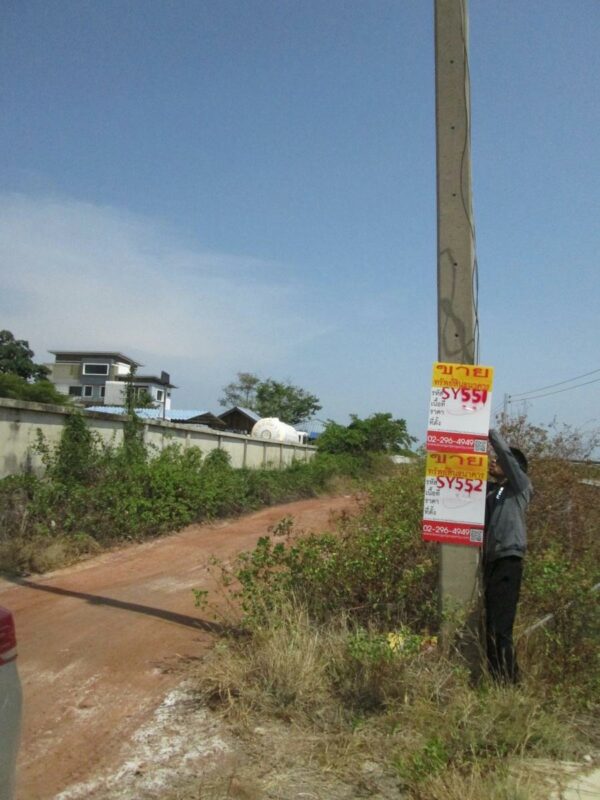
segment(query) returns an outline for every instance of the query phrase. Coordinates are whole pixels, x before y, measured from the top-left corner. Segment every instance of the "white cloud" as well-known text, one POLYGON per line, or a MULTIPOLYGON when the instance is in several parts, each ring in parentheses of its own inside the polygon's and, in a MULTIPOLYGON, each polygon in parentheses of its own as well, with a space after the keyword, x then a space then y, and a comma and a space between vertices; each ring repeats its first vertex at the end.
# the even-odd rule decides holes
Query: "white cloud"
POLYGON ((116 349, 138 358, 153 370, 167 369, 180 384, 189 383, 190 374, 212 374, 217 381, 239 369, 268 370, 270 361, 292 358, 297 347, 325 332, 328 325, 302 313, 304 288, 293 285, 282 265, 221 253, 204 252, 180 240, 175 233, 154 222, 117 209, 64 199, 8 195, 0 196, 0 267, 3 289, 0 301, 1 326, 30 341, 38 360, 46 360, 46 349, 116 349))

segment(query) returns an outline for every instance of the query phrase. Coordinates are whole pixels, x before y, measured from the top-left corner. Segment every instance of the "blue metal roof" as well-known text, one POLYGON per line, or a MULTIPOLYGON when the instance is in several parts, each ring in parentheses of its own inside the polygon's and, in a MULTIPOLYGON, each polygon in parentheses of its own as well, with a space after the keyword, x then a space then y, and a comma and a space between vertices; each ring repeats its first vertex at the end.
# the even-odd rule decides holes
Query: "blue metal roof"
MULTIPOLYGON (((157 407, 155 408, 141 408, 135 409, 136 415, 143 419, 165 419, 169 421, 174 420, 188 420, 211 412, 200 409, 190 409, 184 410, 171 408, 166 410, 163 417, 163 407, 157 407)), ((105 406, 93 406, 86 408, 89 411, 122 415, 127 413, 126 409, 122 406, 105 406)))
POLYGON ((318 420, 309 420, 303 423, 300 423, 296 426, 297 430, 307 433, 309 440, 313 440, 323 433, 326 427, 325 423, 318 420))

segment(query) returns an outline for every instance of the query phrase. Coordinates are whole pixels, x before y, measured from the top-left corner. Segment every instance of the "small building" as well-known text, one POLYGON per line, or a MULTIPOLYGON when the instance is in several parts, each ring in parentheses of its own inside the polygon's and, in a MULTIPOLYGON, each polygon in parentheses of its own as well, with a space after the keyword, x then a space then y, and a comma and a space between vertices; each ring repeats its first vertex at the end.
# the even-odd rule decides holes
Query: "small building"
POLYGON ((251 434, 253 426, 259 421, 260 417, 255 411, 245 408, 236 406, 219 415, 219 419, 222 420, 228 430, 235 433, 246 434, 251 434))

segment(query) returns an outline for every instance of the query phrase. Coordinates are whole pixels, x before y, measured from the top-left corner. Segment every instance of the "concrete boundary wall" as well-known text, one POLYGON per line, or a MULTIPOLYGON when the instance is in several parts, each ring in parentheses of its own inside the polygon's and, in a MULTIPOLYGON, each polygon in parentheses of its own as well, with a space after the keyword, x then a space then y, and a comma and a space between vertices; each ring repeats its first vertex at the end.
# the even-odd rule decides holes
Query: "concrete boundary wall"
MULTIPOLYGON (((159 420, 143 420, 144 443, 161 450, 169 444, 180 443, 184 448, 196 446, 205 454, 214 449, 221 449, 229 454, 232 466, 255 468, 266 466, 279 468, 291 464, 293 460, 309 461, 317 451, 313 446, 274 443, 238 434, 216 431, 205 426, 175 423, 159 420)), ((67 407, 0 398, 0 478, 30 470, 40 475, 43 470, 41 458, 35 451, 38 429, 51 445, 59 441, 66 418, 73 410, 67 407)), ((97 412, 84 412, 84 416, 91 431, 95 432, 107 444, 119 445, 123 438, 124 416, 97 412)))

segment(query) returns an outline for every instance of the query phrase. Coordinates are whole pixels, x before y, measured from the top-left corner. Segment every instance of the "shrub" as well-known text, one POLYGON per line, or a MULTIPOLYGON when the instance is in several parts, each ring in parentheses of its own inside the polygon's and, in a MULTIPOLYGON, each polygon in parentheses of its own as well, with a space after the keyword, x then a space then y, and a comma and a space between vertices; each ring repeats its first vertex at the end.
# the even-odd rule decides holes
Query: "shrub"
POLYGON ((286 543, 274 541, 272 537, 261 537, 254 551, 240 555, 235 572, 241 585, 242 606, 250 623, 259 622, 264 611, 292 597, 305 606, 312 619, 323 621, 342 611, 355 621, 371 625, 409 624, 418 629, 435 627, 437 623, 437 551, 420 540, 420 533, 423 483, 421 467, 410 467, 395 476, 376 483, 359 517, 345 520, 338 534, 296 537, 286 543))
POLYGON ((50 381, 44 380, 40 380, 35 383, 29 383, 25 378, 13 373, 4 373, 0 375, 0 397, 12 399, 19 399, 27 401, 63 405, 67 405, 71 403, 70 399, 66 396, 58 392, 55 387, 50 381))
POLYGON ((600 541, 597 521, 600 516, 600 490, 585 481, 595 475, 594 467, 579 460, 588 456, 597 441, 595 432, 585 436, 579 431, 565 427, 531 425, 523 416, 504 421, 503 432, 511 443, 519 445, 530 458, 530 474, 534 488, 534 495, 528 514, 528 547, 519 616, 519 630, 525 631, 538 620, 552 614, 552 619, 529 635, 521 637, 520 648, 528 668, 540 681, 570 693, 586 706, 591 697, 600 696, 600 665, 595 655, 600 637, 600 613, 599 594, 591 591, 600 581, 600 541))
POLYGON ((66 418, 61 438, 57 448, 53 452, 46 444, 38 430, 38 450, 42 453, 51 479, 61 483, 88 484, 93 481, 100 457, 99 441, 88 428, 81 412, 75 411, 66 418))

